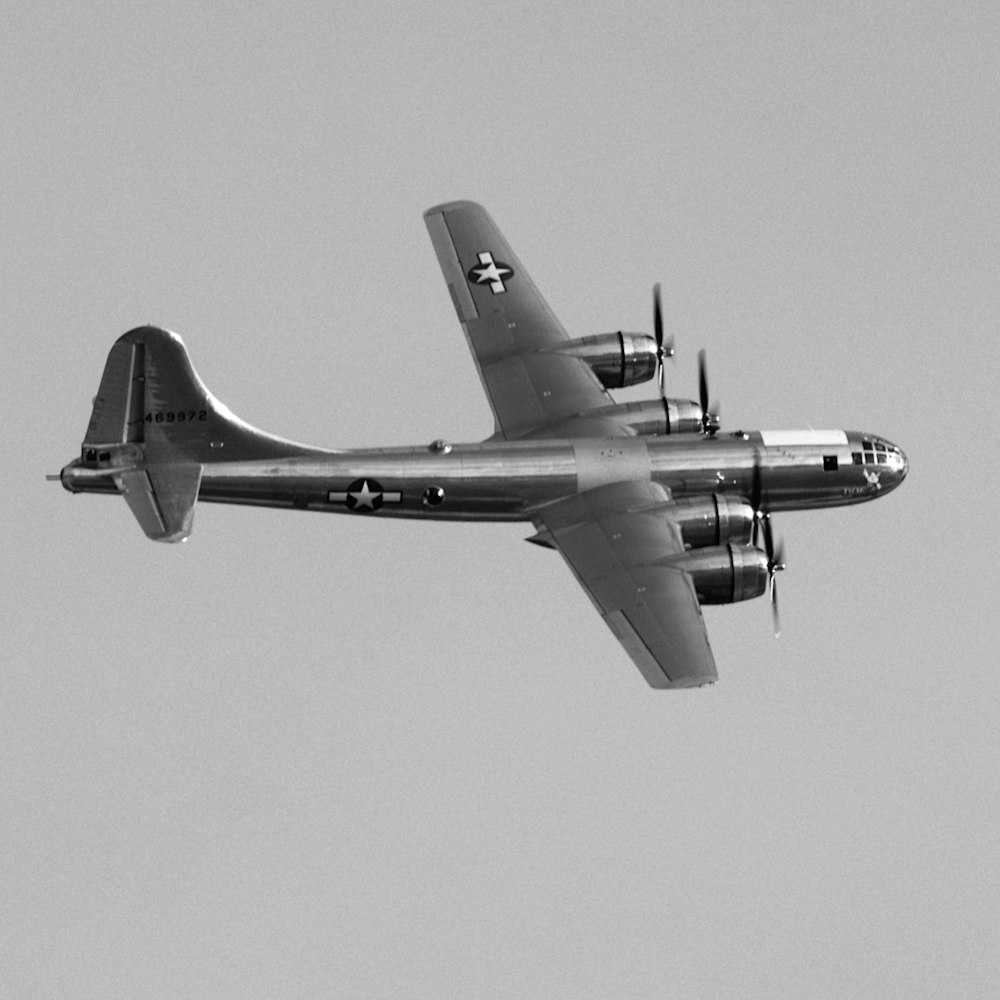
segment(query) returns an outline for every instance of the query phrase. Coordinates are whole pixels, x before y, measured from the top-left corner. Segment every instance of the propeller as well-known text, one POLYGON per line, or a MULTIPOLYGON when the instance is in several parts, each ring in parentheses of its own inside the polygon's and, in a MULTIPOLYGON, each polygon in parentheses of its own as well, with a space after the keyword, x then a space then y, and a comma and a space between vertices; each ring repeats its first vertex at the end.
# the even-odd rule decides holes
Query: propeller
MULTIPOLYGON (((775 574, 786 569, 786 564, 783 541, 779 539, 775 546, 772 532, 770 515, 766 513, 759 513, 757 520, 763 522, 764 541, 767 558, 768 586, 771 603, 775 638, 779 637, 781 633, 775 574)), ((756 545, 757 525, 755 520, 754 531, 754 540, 756 545)))
POLYGON ((711 435, 716 434, 720 427, 719 408, 718 403, 709 405, 706 353, 703 348, 698 354, 699 372, 699 403, 702 410, 702 428, 704 433, 711 435))
POLYGON ((753 546, 759 549, 759 535, 763 523, 764 545, 767 558, 768 590, 771 603, 775 637, 779 638, 781 631, 776 585, 775 573, 782 571, 786 568, 783 540, 779 540, 776 546, 773 537, 770 514, 761 509, 763 494, 760 460, 758 455, 754 461, 749 500, 754 512, 751 540, 753 546))
POLYGON ((661 284, 655 283, 653 290, 653 322, 657 356, 657 375, 659 390, 662 397, 664 393, 664 370, 663 363, 665 358, 672 358, 675 353, 674 339, 672 335, 669 340, 665 342, 661 302, 661 284))
POLYGON ((762 478, 759 454, 756 454, 754 462, 749 500, 754 513, 754 517, 752 529, 752 543, 754 547, 758 547, 758 539, 760 520, 762 516, 761 509, 763 497, 762 478))

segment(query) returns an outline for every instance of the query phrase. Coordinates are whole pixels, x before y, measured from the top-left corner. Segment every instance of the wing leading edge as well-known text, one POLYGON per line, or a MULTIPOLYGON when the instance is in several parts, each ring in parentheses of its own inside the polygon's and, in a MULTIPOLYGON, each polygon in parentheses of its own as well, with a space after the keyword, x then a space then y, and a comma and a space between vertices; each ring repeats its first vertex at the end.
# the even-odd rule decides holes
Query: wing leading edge
POLYGON ((653 688, 698 687, 716 681, 717 672, 698 598, 690 577, 674 560, 685 551, 678 526, 669 519, 670 492, 657 484, 641 479, 597 487, 536 510, 534 517, 544 539, 558 549, 610 628, 653 688))
MULTIPOLYGON (((570 338, 487 211, 475 202, 457 201, 430 208, 423 216, 450 294, 495 417, 496 436, 511 440, 524 437, 582 412, 609 405, 611 397, 588 366, 578 358, 545 350, 566 343, 570 338)), ((609 423, 608 436, 622 431, 609 423)))

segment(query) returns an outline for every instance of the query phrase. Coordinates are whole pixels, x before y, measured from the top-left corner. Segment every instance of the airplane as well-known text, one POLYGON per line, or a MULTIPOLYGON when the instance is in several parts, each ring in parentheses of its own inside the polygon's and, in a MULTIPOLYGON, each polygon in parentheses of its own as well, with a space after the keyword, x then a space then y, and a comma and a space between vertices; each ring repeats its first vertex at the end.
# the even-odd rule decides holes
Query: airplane
POLYGON ((718 675, 700 606, 740 602, 768 593, 779 634, 775 573, 785 568, 783 546, 774 542, 771 513, 849 505, 880 498, 901 484, 909 468, 903 451, 880 435, 840 430, 721 431, 717 410, 710 408, 704 351, 699 354, 699 400, 669 399, 663 391, 663 363, 675 350, 664 334, 659 285, 653 293, 653 335, 621 331, 570 338, 485 208, 470 201, 456 201, 429 208, 423 218, 495 419, 495 432, 482 442, 462 444, 439 439, 425 445, 364 450, 326 450, 292 442, 260 431, 234 416, 201 382, 178 335, 150 325, 130 330, 110 350, 79 458, 64 466, 58 478, 71 493, 121 494, 148 538, 168 543, 188 538, 197 500, 367 516, 486 522, 531 521, 536 532, 526 540, 559 552, 617 639, 652 687, 667 689, 713 684, 718 675), (617 404, 609 391, 655 378, 660 390, 656 399, 617 404))

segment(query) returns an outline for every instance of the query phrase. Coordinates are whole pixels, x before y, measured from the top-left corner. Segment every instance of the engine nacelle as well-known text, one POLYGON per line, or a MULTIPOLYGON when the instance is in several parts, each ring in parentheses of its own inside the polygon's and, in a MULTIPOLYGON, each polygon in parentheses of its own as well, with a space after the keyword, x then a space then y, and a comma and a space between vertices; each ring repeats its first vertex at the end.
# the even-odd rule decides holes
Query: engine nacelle
POLYGON ((656 374, 658 359, 656 341, 645 334, 618 332, 586 337, 563 343, 545 350, 557 353, 567 354, 584 359, 592 369, 605 388, 621 388, 649 380, 656 374))
POLYGON ((703 430, 702 423, 703 412, 701 406, 692 400, 674 399, 665 400, 667 411, 667 433, 671 434, 682 433, 699 433, 703 430))
POLYGON ((724 545, 728 543, 746 544, 750 542, 755 518, 754 509, 745 500, 732 498, 721 494, 714 494, 708 497, 678 497, 672 503, 670 516, 680 527, 685 545, 694 548, 724 545))
POLYGON ((587 411, 585 415, 603 419, 610 418, 622 426, 631 428, 638 436, 659 436, 680 433, 700 432, 702 428, 701 420, 702 412, 698 404, 690 400, 656 399, 618 404, 587 411))
POLYGON ((730 543, 730 545, 690 550, 676 560, 675 564, 683 568, 691 577, 700 601, 704 604, 729 604, 757 597, 764 593, 768 585, 768 566, 766 554, 753 546, 730 543))

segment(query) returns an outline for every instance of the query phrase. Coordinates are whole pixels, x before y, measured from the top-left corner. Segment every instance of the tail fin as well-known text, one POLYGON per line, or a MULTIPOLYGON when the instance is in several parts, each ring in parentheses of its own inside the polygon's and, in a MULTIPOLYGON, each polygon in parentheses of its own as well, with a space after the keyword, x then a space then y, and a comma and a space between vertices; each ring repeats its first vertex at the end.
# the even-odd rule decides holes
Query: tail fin
POLYGON ((115 489, 123 495, 147 536, 160 541, 183 541, 190 533, 204 464, 222 461, 251 461, 306 453, 311 450, 262 432, 240 421, 208 391, 193 368, 182 340, 174 333, 154 327, 141 327, 124 334, 113 346, 108 357, 79 459, 63 469, 61 480, 68 490, 104 492, 115 489))

